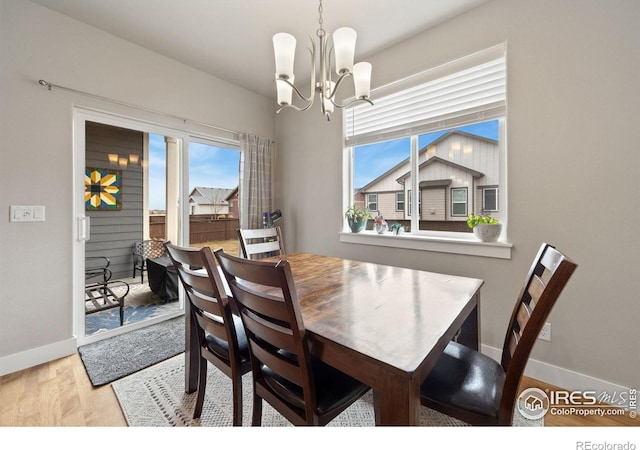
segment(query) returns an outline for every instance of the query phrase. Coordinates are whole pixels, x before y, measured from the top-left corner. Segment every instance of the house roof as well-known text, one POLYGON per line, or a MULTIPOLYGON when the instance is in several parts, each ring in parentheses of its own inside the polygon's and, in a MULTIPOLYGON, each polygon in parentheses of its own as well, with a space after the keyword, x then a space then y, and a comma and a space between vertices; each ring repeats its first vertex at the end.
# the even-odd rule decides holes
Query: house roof
POLYGON ((225 199, 226 201, 230 201, 232 197, 236 195, 238 193, 239 187, 235 187, 237 188, 232 189, 225 199))
MULTIPOLYGON (((422 163, 421 163, 418 170, 428 166, 435 163, 441 163, 447 165, 451 167, 456 168, 469 173, 475 178, 479 178, 484 176, 484 174, 478 171, 472 169, 436 156, 433 156, 422 163)), ((397 183, 403 184, 405 178, 411 174, 410 170, 404 174, 400 177, 395 180, 399 182, 397 183)))
POLYGON ((452 179, 444 179, 440 180, 436 180, 420 181, 419 184, 419 188, 422 189, 436 188, 448 186, 452 183, 452 179))
POLYGON ((195 187, 191 192, 189 197, 189 201, 200 205, 221 204, 227 203, 229 197, 235 189, 223 188, 195 187))
MULTIPOLYGON (((427 151, 430 146, 436 145, 441 142, 454 135, 464 136, 494 144, 498 144, 498 141, 470 133, 457 130, 451 130, 423 147, 418 151, 419 155, 427 151)), ((366 185, 357 190, 360 191, 366 191, 371 186, 380 180, 388 176, 388 174, 410 162, 410 157, 403 160, 390 169, 379 176, 366 185)), ((440 161, 462 169, 468 171, 476 173, 478 177, 484 176, 483 174, 474 170, 445 160, 441 158, 433 157, 426 161, 427 162, 435 158, 440 161)), ((401 180, 409 174, 407 173, 397 179, 398 182, 402 184, 401 180)), ((420 167, 420 168, 424 167, 424 162, 420 167)))
POLYGON ((475 139, 483 141, 494 144, 498 144, 498 141, 493 139, 488 138, 474 134, 458 130, 451 130, 428 144, 420 150, 420 152, 424 151, 430 146, 435 145, 443 141, 447 138, 453 135, 458 135, 475 139))

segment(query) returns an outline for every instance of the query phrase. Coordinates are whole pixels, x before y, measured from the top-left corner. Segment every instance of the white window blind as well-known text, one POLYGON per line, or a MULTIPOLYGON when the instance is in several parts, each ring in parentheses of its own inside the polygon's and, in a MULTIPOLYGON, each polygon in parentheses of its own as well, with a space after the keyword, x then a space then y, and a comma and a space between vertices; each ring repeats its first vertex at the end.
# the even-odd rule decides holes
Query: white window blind
POLYGON ((504 116, 506 112, 506 66, 505 45, 501 45, 443 65, 376 90, 371 94, 375 105, 359 104, 345 111, 345 143, 347 147, 379 142, 442 129, 448 129, 480 121, 489 120, 504 116))

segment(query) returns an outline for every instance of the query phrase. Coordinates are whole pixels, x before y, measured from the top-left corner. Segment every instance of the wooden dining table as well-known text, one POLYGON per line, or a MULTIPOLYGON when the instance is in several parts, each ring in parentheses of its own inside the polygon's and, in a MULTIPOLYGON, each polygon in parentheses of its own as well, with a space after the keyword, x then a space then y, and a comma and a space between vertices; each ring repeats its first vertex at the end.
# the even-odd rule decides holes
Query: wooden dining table
MULTIPOLYGON (((478 279, 305 253, 292 253, 270 259, 287 259, 290 263, 304 324, 308 334, 312 355, 370 386, 373 390, 377 425, 419 425, 420 401, 420 386, 451 339, 477 350, 480 339, 479 314, 480 291, 483 281, 478 279)), ((185 380, 187 393, 196 390, 198 369, 197 340, 187 321, 185 380)))

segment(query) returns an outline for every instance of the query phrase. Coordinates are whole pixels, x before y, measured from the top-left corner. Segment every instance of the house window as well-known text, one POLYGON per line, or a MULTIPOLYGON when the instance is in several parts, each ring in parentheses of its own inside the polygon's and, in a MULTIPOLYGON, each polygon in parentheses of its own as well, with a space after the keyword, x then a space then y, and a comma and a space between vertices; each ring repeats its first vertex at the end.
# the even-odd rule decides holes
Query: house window
MULTIPOLYGON (((366 186, 368 191, 395 193, 395 211, 391 203, 376 197, 376 207, 386 219, 405 220, 411 235, 468 239, 469 230, 460 226, 470 212, 480 214, 489 207, 498 212, 498 191, 506 179, 505 167, 506 93, 506 45, 494 47, 437 67, 374 90, 372 94, 373 105, 359 104, 346 109, 344 116, 345 148, 345 188, 349 189, 345 196, 351 204, 358 186, 366 186), (422 218, 419 210, 423 201, 431 213, 422 218), (411 191, 418 191, 418 214, 412 214, 416 207, 411 191)), ((505 217, 495 217, 504 222, 505 217)), ((503 207, 501 215, 507 214, 503 207)))
POLYGON ((367 199, 367 206, 370 211, 377 211, 378 209, 378 198, 377 194, 368 194, 367 199))
POLYGON ((483 188, 482 191, 482 210, 485 212, 496 212, 499 210, 498 205, 498 188, 483 188))
POLYGON ((467 188, 451 188, 451 216, 467 216, 467 188))
POLYGON ((396 211, 400 211, 398 212, 404 211, 405 207, 404 196, 404 192, 397 192, 396 195, 396 211))

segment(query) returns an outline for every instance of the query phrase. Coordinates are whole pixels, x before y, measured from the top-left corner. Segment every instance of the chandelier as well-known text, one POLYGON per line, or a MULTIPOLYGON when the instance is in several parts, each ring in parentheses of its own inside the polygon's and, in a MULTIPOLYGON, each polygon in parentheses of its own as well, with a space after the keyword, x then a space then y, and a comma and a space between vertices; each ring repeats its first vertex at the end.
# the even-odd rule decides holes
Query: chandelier
POLYGON ((321 97, 320 107, 323 114, 328 121, 335 107, 344 108, 358 102, 365 102, 374 105, 369 99, 372 64, 365 62, 354 63, 355 44, 357 35, 356 31, 351 28, 345 27, 337 29, 333 34, 333 46, 328 49, 328 36, 323 27, 322 9, 322 0, 320 0, 318 9, 319 15, 319 27, 316 32, 319 42, 318 47, 312 37, 310 37, 312 48, 308 49, 311 55, 312 66, 311 71, 310 94, 306 98, 294 84, 295 77, 293 72, 296 41, 295 37, 287 33, 278 33, 273 36, 273 41, 276 65, 276 74, 277 102, 280 107, 276 112, 278 113, 286 108, 293 108, 299 111, 307 110, 313 105, 316 93, 321 97), (336 94, 343 80, 348 77, 353 77, 355 92, 355 98, 347 104, 338 104, 336 94), (293 92, 307 104, 300 108, 292 103, 293 92), (334 55, 336 77, 335 82, 332 78, 331 56, 334 55))

